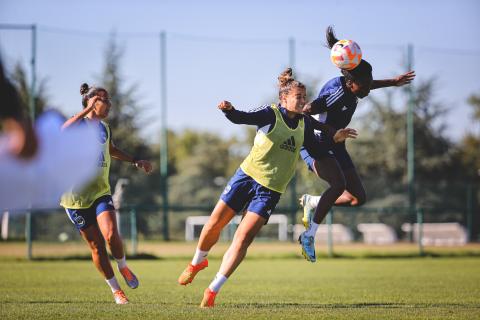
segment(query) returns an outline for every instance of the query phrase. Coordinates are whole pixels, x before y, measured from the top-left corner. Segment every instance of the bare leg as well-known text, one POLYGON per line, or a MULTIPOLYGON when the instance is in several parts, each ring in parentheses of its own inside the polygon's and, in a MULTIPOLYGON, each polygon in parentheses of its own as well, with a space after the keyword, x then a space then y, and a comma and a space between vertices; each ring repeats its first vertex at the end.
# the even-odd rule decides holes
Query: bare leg
POLYGON ((97 221, 101 232, 109 247, 112 254, 115 259, 122 259, 125 255, 122 240, 118 231, 116 218, 115 211, 104 211, 97 216, 97 221))
POLYGON ((346 189, 343 194, 339 197, 335 203, 335 205, 340 206, 359 206, 363 205, 366 201, 366 193, 360 178, 355 168, 351 168, 346 170, 343 172, 346 180, 346 189))
POLYGON ((345 190, 335 202, 335 205, 338 206, 346 205, 350 204, 355 200, 353 196, 346 190, 345 190))
POLYGON ((235 211, 226 204, 223 200, 219 200, 206 224, 204 226, 201 233, 195 254, 191 262, 179 277, 178 282, 181 285, 186 285, 192 282, 197 273, 208 266, 208 261, 206 258, 208 252, 219 239, 222 230, 231 220, 235 215, 235 211))
POLYGON ((265 223, 266 219, 255 213, 248 211, 235 233, 232 243, 224 255, 220 268, 219 273, 228 278, 235 270, 245 257, 248 248, 259 231, 265 223))
POLYGON ((92 225, 79 232, 88 244, 91 251, 93 263, 98 270, 104 277, 105 279, 109 279, 113 278, 114 274, 106 249, 104 239, 97 225, 92 225))
POLYGON ((235 215, 235 211, 226 204, 223 200, 219 200, 216 205, 208 221, 204 226, 201 233, 197 247, 199 249, 203 251, 209 251, 218 240, 223 229, 231 220, 235 215))

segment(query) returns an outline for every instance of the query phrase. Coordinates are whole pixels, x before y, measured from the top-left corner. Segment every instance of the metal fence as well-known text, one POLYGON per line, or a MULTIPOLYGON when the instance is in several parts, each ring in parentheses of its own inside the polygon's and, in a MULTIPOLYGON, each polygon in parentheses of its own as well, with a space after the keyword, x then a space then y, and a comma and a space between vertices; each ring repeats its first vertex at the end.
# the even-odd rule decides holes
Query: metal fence
MULTIPOLYGON (((417 242, 419 255, 423 255, 425 241, 423 232, 425 223, 458 223, 467 230, 472 230, 473 211, 464 212, 465 218, 461 220, 444 218, 445 216, 435 214, 435 208, 419 208, 412 212, 406 207, 390 207, 378 208, 364 207, 356 208, 336 207, 330 211, 325 220, 325 224, 328 231, 326 241, 329 256, 334 256, 334 238, 332 232, 334 224, 341 224, 352 230, 353 241, 365 241, 357 226, 361 224, 377 223, 386 225, 394 231, 398 240, 402 242, 417 242), (409 225, 409 229, 404 228, 409 225)), ((128 250, 131 255, 138 255, 138 242, 149 240, 164 240, 185 241, 185 221, 190 216, 209 215, 214 206, 169 206, 168 217, 162 217, 162 206, 144 206, 123 206, 118 212, 120 232, 129 245, 128 250), (168 234, 164 234, 164 230, 168 230, 168 234), (163 225, 166 220, 168 225, 163 225)), ((27 258, 32 258, 32 247, 36 241, 47 242, 63 242, 80 241, 81 237, 69 220, 63 210, 59 209, 32 211, 30 225, 28 221, 28 215, 19 213, 10 216, 7 220, 4 213, 2 219, 2 237, 4 241, 18 240, 27 242, 27 258)), ((288 215, 288 239, 295 242, 295 227, 300 221, 302 213, 298 207, 278 207, 275 212, 288 215)), ((278 241, 275 227, 265 226, 258 236, 263 240, 272 241, 278 241)), ((223 236, 222 240, 228 240, 232 237, 236 227, 232 225, 223 236)), ((201 230, 197 229, 196 234, 201 230)))

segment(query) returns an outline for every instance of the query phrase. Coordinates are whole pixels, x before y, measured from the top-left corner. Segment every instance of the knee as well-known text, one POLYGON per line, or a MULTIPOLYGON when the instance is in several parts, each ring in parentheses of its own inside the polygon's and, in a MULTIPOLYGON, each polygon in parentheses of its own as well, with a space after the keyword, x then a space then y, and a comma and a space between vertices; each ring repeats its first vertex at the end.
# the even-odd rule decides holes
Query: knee
POLYGON ((247 233, 241 233, 243 234, 239 234, 236 238, 236 244, 237 248, 241 249, 246 250, 252 242, 254 237, 254 236, 251 235, 247 233))
POLYGON ((89 241, 88 243, 91 251, 93 255, 100 255, 104 253, 106 253, 105 244, 103 241, 89 241))
POLYGON ((354 198, 351 203, 351 206, 361 206, 365 204, 367 200, 365 191, 360 193, 355 195, 354 194, 354 198))
POLYGON ((116 241, 119 237, 118 233, 113 230, 109 230, 105 235, 105 241, 110 245, 116 241))
POLYGON ((216 233, 220 233, 222 229, 222 224, 219 222, 221 221, 210 221, 204 225, 204 228, 207 233, 216 232, 216 233))
POLYGON ((356 206, 361 206, 365 204, 367 200, 366 193, 364 192, 357 198, 357 202, 356 206))

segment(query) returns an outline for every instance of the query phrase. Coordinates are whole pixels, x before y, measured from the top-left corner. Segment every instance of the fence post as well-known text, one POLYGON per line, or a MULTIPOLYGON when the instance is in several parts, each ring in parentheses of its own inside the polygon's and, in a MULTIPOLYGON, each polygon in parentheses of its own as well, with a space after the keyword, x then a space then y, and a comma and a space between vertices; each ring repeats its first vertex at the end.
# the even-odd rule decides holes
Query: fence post
POLYGON ((467 186, 467 190, 466 217, 467 237, 467 241, 470 242, 472 241, 472 234, 473 214, 473 186, 470 182, 467 186))
POLYGON ((417 210, 417 217, 418 237, 418 241, 419 255, 422 256, 424 255, 423 244, 423 224, 424 214, 423 209, 419 208, 417 210))
POLYGON ((25 217, 25 234, 27 245, 27 258, 28 260, 32 260, 32 217, 31 212, 28 212, 25 217))
POLYGON ((161 186, 160 184, 162 199, 162 208, 163 236, 165 241, 169 241, 169 219, 168 186, 169 173, 168 170, 168 139, 167 116, 167 60, 167 36, 165 31, 160 32, 160 65, 161 97, 161 122, 160 120, 161 128, 160 151, 160 178, 161 186))
POLYGON ((132 256, 136 256, 137 254, 137 223, 136 212, 135 208, 132 208, 130 212, 130 218, 131 236, 132 256))
POLYGON ((326 218, 328 234, 327 232, 328 255, 331 259, 332 258, 334 254, 333 251, 333 238, 332 234, 333 214, 333 209, 331 209, 328 213, 326 218))

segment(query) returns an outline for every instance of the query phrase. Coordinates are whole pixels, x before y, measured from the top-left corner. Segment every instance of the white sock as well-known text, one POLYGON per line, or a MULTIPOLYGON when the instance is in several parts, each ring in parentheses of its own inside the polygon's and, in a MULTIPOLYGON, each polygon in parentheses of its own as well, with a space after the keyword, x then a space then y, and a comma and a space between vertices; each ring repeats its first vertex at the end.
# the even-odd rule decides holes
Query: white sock
POLYGON ((117 281, 115 276, 114 276, 110 279, 106 279, 107 284, 108 284, 112 291, 112 293, 116 291, 120 290, 120 287, 117 281))
POLYGON ((204 261, 208 254, 208 251, 204 251, 200 250, 197 248, 194 256, 191 263, 192 265, 196 265, 204 261))
POLYGON ((308 203, 310 207, 315 208, 317 207, 320 200, 321 196, 310 196, 309 199, 308 203))
POLYGON ((123 268, 127 267, 126 259, 125 255, 124 257, 120 259, 116 259, 115 257, 115 259, 118 265, 119 270, 120 269, 124 269, 123 268))
POLYGON ((227 280, 228 278, 223 275, 219 273, 217 273, 214 279, 209 286, 209 289, 214 292, 218 292, 223 285, 227 280))
POLYGON ((312 236, 315 237, 315 235, 319 226, 320 225, 312 221, 310 224, 310 228, 307 230, 305 234, 308 236, 312 236))

